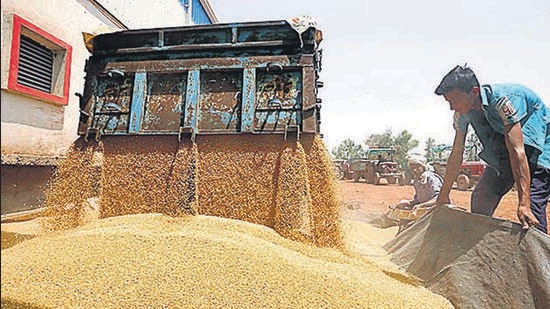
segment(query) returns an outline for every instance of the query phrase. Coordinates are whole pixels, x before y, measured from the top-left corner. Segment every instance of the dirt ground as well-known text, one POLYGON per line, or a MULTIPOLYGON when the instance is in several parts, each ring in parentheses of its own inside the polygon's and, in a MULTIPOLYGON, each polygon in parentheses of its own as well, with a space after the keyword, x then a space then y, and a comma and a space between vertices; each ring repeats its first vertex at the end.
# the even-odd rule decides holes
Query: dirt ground
MULTIPOLYGON (((366 213, 379 213, 387 210, 389 205, 397 204, 402 199, 412 199, 414 195, 414 189, 412 185, 407 185, 403 186, 387 184, 375 185, 362 182, 355 182, 352 180, 341 180, 338 182, 345 205, 349 209, 359 209, 366 213)), ((517 202, 517 192, 512 190, 504 196, 493 217, 505 219, 518 223, 516 212, 517 202)), ((462 207, 470 211, 470 198, 472 191, 462 191, 453 189, 451 193, 451 199, 454 205, 462 207)))

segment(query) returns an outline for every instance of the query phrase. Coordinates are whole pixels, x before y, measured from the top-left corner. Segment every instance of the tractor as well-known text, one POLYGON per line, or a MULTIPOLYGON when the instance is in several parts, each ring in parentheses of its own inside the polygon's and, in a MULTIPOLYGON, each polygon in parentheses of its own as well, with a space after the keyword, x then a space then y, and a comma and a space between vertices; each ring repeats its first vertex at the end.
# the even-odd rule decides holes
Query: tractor
MULTIPOLYGON (((464 191, 468 190, 475 185, 483 173, 485 169, 485 163, 481 161, 471 161, 465 160, 462 164, 459 174, 456 179, 457 189, 464 191)), ((433 149, 438 155, 438 160, 429 163, 433 168, 435 173, 439 174, 440 176, 444 178, 446 172, 447 158, 450 153, 452 146, 447 146, 441 147, 433 149)), ((470 148, 467 145, 466 148, 470 148)))
POLYGON ((406 181, 405 175, 399 168, 398 164, 394 160, 395 149, 389 148, 375 148, 367 150, 366 156, 367 157, 353 160, 350 165, 353 172, 353 179, 357 182, 361 179, 365 179, 366 183, 379 185, 381 181, 384 177, 389 184, 395 184, 404 185, 406 181))
POLYGON ((335 174, 337 179, 340 180, 352 179, 353 177, 353 173, 350 169, 350 164, 349 160, 341 159, 333 159, 332 161, 334 165, 335 174))

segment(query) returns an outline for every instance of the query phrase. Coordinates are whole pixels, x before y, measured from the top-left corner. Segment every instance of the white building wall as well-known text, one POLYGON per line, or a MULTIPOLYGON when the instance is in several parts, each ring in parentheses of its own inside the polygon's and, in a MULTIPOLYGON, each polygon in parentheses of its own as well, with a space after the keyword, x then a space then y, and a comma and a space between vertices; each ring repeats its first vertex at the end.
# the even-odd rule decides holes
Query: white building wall
MULTIPOLYGON (((149 1, 139 0, 2 0, 1 13, 1 25, 2 29, 1 44, 2 51, 1 56, 1 151, 3 156, 14 154, 44 156, 63 156, 76 138, 79 118, 79 99, 74 93, 82 93, 85 79, 85 62, 90 55, 84 44, 82 32, 94 33, 98 29, 122 30, 125 26, 130 29, 166 27, 186 25, 185 10, 178 0, 149 1), (8 77, 9 73, 13 14, 16 14, 64 42, 72 46, 72 53, 69 99, 67 106, 45 102, 8 90, 8 77), (107 11, 107 15, 99 13, 103 9, 107 11), (103 6, 98 8, 97 4, 103 6)), ((205 0, 206 4, 215 20, 215 15, 211 9, 209 2, 205 0)))
POLYGON ((178 0, 151 1, 143 0, 98 0, 96 1, 116 16, 130 29, 155 28, 177 26, 182 26, 186 24, 186 17, 184 9, 178 0))
POLYGON ((115 28, 115 24, 109 22, 95 12, 89 10, 87 0, 2 0, 1 17, 2 32, 1 43, 1 77, 2 81, 1 100, 1 155, 10 154, 39 155, 46 156, 62 156, 77 137, 77 129, 79 118, 79 98, 73 94, 83 92, 85 63, 90 54, 85 47, 82 32, 92 33, 97 29, 106 25, 115 28), (16 14, 68 44, 72 46, 72 54, 69 95, 69 100, 66 106, 45 102, 13 92, 7 91, 7 84, 10 61, 12 26, 12 14, 16 14))

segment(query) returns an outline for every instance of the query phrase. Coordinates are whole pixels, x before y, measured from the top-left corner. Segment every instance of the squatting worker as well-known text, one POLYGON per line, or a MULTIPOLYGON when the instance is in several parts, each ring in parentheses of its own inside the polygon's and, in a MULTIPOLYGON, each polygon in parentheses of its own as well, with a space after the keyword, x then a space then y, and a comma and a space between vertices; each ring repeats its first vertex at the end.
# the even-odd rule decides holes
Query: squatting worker
POLYGON ((430 208, 436 205, 436 200, 440 193, 442 186, 443 180, 441 176, 429 170, 427 163, 425 158, 416 156, 410 156, 408 163, 413 175, 413 184, 415 191, 415 195, 413 199, 410 203, 413 207, 413 212, 421 208, 430 208))
POLYGON ((443 184, 443 179, 437 174, 429 170, 426 160, 424 157, 414 155, 409 158, 408 163, 413 176, 413 185, 415 192, 415 194, 412 200, 405 199, 400 201, 396 206, 389 206, 390 210, 385 215, 390 219, 394 221, 399 221, 400 212, 395 210, 411 210, 413 215, 408 218, 417 218, 417 209, 428 209, 436 205, 436 201, 443 184))
POLYGON ((533 226, 548 234, 546 214, 550 191, 550 108, 544 104, 539 96, 529 88, 518 84, 508 84, 480 85, 472 69, 458 65, 445 76, 435 91, 436 95, 443 95, 454 112, 454 123, 455 135, 452 152, 448 160, 444 183, 436 204, 450 203, 449 195, 452 185, 458 174, 462 161, 465 141, 468 125, 472 126, 483 147, 479 155, 489 165, 480 178, 471 196, 471 211, 475 213, 492 216, 502 197, 516 182, 518 197, 517 216, 524 229, 533 226))

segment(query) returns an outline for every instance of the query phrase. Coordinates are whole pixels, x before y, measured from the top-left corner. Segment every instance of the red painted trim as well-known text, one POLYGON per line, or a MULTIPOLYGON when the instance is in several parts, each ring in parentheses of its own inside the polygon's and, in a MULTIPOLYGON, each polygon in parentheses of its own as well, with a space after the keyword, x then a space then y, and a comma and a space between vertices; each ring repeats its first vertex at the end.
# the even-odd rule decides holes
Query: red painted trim
POLYGON ((13 18, 12 41, 11 49, 10 62, 9 69, 10 67, 8 83, 8 88, 11 89, 15 88, 17 85, 17 81, 19 61, 20 36, 21 20, 18 16, 14 15, 13 18))
POLYGON ((72 48, 69 44, 65 46, 66 51, 65 56, 65 74, 64 78, 63 95, 63 96, 65 100, 64 106, 68 104, 68 100, 70 87, 70 76, 71 70, 72 52, 72 48))
POLYGON ((8 82, 8 89, 35 97, 39 99, 63 105, 67 105, 69 96, 71 63, 72 59, 72 47, 68 44, 62 41, 38 27, 32 24, 19 16, 14 14, 13 17, 13 25, 11 51, 8 82), (18 84, 17 81, 19 62, 19 53, 20 45, 21 27, 24 27, 44 38, 65 50, 65 67, 63 87, 63 95, 61 96, 56 95, 18 84))

